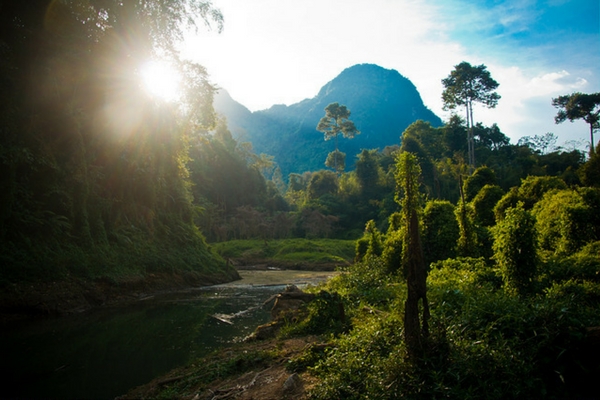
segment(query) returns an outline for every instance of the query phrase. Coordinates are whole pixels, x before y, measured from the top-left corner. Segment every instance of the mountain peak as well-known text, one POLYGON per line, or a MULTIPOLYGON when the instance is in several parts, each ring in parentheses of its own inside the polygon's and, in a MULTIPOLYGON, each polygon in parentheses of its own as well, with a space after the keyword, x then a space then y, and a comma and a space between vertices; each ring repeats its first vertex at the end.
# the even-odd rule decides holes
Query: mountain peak
POLYGON ((425 107, 417 90, 410 80, 401 75, 398 71, 373 64, 358 64, 345 69, 335 78, 323 86, 315 97, 286 107, 276 107, 252 113, 252 117, 239 121, 216 104, 217 111, 224 113, 230 123, 231 132, 236 136, 236 129, 231 128, 231 124, 243 128, 257 153, 273 154, 285 177, 292 172, 301 173, 305 171, 322 169, 328 153, 334 150, 331 142, 324 142, 322 132, 316 131, 316 127, 328 104, 336 102, 347 106, 351 113, 351 119, 362 133, 351 140, 339 140, 339 150, 347 153, 348 165, 362 149, 382 148, 389 145, 399 144, 401 134, 410 124, 419 119, 428 121, 434 126, 439 126, 443 123, 435 114, 425 107))

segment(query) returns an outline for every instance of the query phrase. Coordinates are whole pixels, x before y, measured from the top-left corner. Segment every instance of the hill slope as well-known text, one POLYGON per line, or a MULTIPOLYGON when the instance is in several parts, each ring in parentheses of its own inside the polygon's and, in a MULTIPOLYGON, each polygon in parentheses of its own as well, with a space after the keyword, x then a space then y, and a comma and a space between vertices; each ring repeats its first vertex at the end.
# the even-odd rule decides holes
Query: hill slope
POLYGON ((226 116, 234 137, 252 143, 255 152, 273 155, 281 168, 284 177, 293 172, 299 173, 322 169, 328 153, 335 149, 333 141, 324 141, 323 134, 315 130, 319 120, 323 115, 325 107, 329 104, 335 102, 345 105, 351 110, 351 119, 362 133, 353 139, 340 139, 338 148, 347 154, 347 168, 352 168, 356 155, 363 149, 382 148, 389 145, 399 144, 401 133, 413 122, 420 119, 430 122, 433 126, 439 126, 443 123, 434 113, 425 107, 415 86, 406 78, 394 70, 390 70, 371 64, 359 64, 346 69, 339 75, 323 87, 315 97, 289 106, 276 105, 266 110, 258 111, 253 113, 230 97, 224 90, 215 98, 215 110, 226 116))

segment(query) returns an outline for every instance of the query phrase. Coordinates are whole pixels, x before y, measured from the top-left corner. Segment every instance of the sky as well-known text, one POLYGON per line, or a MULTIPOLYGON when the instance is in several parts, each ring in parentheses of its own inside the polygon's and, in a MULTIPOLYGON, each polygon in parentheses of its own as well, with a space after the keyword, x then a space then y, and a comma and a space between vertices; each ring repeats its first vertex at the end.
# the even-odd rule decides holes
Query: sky
POLYGON ((591 93, 600 92, 600 0, 285 0, 213 0, 213 5, 221 10, 224 16, 223 32, 203 30, 185 40, 184 55, 206 67, 213 83, 229 92, 234 99, 253 111, 265 109, 277 104, 289 105, 317 95, 319 89, 347 68, 356 64, 369 63, 396 70, 415 84, 426 106, 446 121, 451 115, 442 109, 441 93, 444 89, 441 81, 463 60, 475 65, 485 64, 492 76, 500 85, 496 91, 502 96, 496 108, 475 107, 474 120, 489 125, 496 123, 514 144, 523 136, 542 135, 550 131, 558 136, 558 145, 583 149, 589 141, 589 126, 582 121, 554 124, 555 109, 551 104, 552 97, 576 92, 591 93))

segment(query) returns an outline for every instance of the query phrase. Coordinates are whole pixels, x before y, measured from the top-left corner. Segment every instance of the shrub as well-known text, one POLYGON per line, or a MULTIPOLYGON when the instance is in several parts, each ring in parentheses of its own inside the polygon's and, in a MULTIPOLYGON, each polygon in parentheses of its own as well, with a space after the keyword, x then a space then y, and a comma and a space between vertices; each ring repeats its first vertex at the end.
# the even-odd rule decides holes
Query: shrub
POLYGON ((498 186, 494 185, 485 185, 478 193, 472 201, 472 205, 474 214, 474 220, 478 225, 485 226, 491 226, 495 224, 494 208, 503 196, 504 194, 503 190, 498 186))
POLYGON ((581 193, 575 190, 562 190, 555 192, 549 192, 534 208, 533 213, 537 220, 536 225, 540 235, 540 245, 542 249, 565 255, 572 254, 589 242, 599 239, 596 234, 599 229, 596 225, 598 221, 597 208, 588 203, 581 193))
POLYGON ((439 260, 444 260, 456 256, 456 246, 459 235, 458 223, 454 214, 455 207, 448 201, 436 200, 432 200, 427 203, 424 209, 422 218, 423 224, 422 243, 426 265, 439 260))
POLYGON ((528 211, 524 210, 522 204, 507 210, 505 219, 496 226, 494 232, 494 257, 502 273, 506 287, 520 295, 524 295, 532 292, 534 280, 537 272, 538 254, 537 232, 535 226, 535 220, 528 211))

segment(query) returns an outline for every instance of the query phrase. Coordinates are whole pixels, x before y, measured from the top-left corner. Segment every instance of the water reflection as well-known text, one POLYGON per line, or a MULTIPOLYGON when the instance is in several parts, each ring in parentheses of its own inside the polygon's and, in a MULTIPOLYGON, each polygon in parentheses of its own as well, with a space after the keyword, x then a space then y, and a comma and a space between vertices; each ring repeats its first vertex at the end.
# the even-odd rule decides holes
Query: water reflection
POLYGON ((269 312, 260 306, 269 297, 281 290, 282 286, 223 286, 155 297, 132 305, 108 308, 73 316, 33 321, 0 333, 0 375, 6 380, 1 397, 58 398, 113 398, 199 356, 207 354, 224 344, 249 335, 257 325, 268 322, 269 312), (213 314, 230 315, 233 323, 229 325, 212 318, 213 314))

